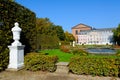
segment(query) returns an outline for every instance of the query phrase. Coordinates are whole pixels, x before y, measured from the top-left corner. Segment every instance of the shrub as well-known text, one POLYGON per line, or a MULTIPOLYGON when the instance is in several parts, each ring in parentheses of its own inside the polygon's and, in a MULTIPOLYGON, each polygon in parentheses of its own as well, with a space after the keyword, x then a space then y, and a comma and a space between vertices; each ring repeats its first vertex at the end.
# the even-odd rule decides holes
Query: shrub
POLYGON ((88 52, 85 51, 81 49, 73 49, 72 52, 75 56, 76 55, 84 56, 88 55, 88 52))
POLYGON ((30 53, 26 55, 25 58, 25 68, 26 70, 35 71, 41 70, 44 71, 48 71, 52 72, 56 70, 56 66, 55 63, 57 62, 58 58, 57 56, 42 55, 38 53, 30 53))
POLYGON ((71 49, 72 48, 68 45, 61 45, 60 50, 67 53, 70 53, 71 49))
POLYGON ((88 54, 89 53, 84 50, 78 48, 80 47, 74 47, 67 45, 61 45, 60 50, 67 53, 71 53, 75 55, 85 56, 88 55, 88 54))
POLYGON ((64 45, 70 45, 70 42, 72 46, 72 42, 65 41, 61 41, 61 44, 64 45))
POLYGON ((58 41, 59 41, 57 36, 55 35, 54 35, 50 36, 52 35, 40 34, 38 39, 39 43, 37 43, 40 47, 41 50, 50 49, 54 49, 58 48, 58 41))
POLYGON ((8 49, 7 48, 1 53, 0 54, 0 71, 2 71, 6 69, 8 65, 9 59, 8 53, 8 49))
POLYGON ((72 73, 79 74, 93 75, 96 76, 94 75, 101 76, 119 76, 120 72, 119 73, 120 67, 120 58, 118 57, 113 58, 109 57, 97 57, 83 56, 75 56, 77 57, 73 57, 70 62, 69 65, 69 69, 72 73))
POLYGON ((119 56, 120 56, 120 50, 117 50, 116 55, 119 56))
POLYGON ((12 2, 8 0, 0 0, 0 22, 1 22, 4 24, 0 25, 0 36, 1 34, 0 41, 0 45, 1 43, 0 47, 1 45, 4 49, 7 48, 8 45, 12 43, 10 42, 13 42, 11 29, 14 27, 14 23, 17 22, 19 23, 21 28, 22 28, 21 37, 21 39, 20 40, 22 44, 26 46, 25 49, 25 51, 29 51, 35 49, 34 45, 35 47, 36 33, 35 35, 36 31, 36 28, 35 30, 36 24, 36 17, 35 13, 31 11, 27 8, 26 8, 15 2, 12 2))

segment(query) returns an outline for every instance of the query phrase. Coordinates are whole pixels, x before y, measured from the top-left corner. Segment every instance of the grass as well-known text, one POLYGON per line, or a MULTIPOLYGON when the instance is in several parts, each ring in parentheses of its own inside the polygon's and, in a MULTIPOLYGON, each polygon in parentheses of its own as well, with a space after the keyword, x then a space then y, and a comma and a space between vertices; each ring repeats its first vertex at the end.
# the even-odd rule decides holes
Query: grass
MULTIPOLYGON (((75 56, 79 56, 80 55, 75 55, 71 53, 67 53, 63 52, 58 49, 55 49, 51 50, 44 50, 39 52, 45 53, 49 55, 54 55, 58 56, 59 60, 59 62, 70 62, 71 57, 75 56)), ((86 57, 95 58, 95 57, 98 58, 102 58, 102 57, 106 58, 107 57, 111 58, 115 58, 119 57, 115 55, 111 55, 97 54, 90 54, 86 57)))
POLYGON ((54 55, 58 56, 59 60, 59 62, 69 62, 71 57, 75 55, 72 54, 63 52, 58 49, 53 49, 55 50, 44 50, 40 52, 47 53, 49 54, 47 55, 54 55))

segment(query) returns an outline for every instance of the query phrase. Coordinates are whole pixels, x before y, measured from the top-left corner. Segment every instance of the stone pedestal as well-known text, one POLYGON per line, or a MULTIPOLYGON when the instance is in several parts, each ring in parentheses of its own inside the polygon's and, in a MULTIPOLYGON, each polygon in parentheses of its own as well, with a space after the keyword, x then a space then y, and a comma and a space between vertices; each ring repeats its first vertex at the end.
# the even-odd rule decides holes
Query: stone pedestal
POLYGON ((8 46, 9 50, 10 50, 9 57, 9 61, 8 70, 15 70, 16 71, 23 68, 24 64, 24 47, 26 46, 23 45, 21 46, 8 46))
POLYGON ((61 73, 59 74, 63 73, 61 74, 67 74, 69 72, 68 65, 70 63, 66 62, 60 62, 56 64, 57 66, 56 74, 57 73, 61 73))

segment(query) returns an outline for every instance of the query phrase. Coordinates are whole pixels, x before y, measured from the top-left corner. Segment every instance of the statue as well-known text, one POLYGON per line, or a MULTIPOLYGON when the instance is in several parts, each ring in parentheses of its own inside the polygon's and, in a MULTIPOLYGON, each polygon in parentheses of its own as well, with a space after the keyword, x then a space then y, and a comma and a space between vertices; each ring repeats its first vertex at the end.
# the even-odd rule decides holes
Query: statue
POLYGON ((9 50, 10 50, 9 55, 9 63, 7 71, 8 70, 12 70, 16 71, 23 68, 24 64, 24 47, 26 47, 19 42, 20 38, 20 36, 21 28, 20 28, 18 23, 17 22, 13 25, 15 25, 12 29, 13 37, 14 43, 13 41, 12 45, 8 46, 9 50))

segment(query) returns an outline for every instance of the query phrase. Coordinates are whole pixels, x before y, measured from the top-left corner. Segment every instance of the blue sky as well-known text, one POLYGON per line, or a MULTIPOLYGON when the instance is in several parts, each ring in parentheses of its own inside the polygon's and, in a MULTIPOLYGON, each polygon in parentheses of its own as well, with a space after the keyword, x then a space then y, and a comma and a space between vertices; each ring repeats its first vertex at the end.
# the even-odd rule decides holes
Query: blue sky
POLYGON ((64 31, 68 31, 71 32, 71 28, 76 25, 82 23, 90 26, 96 28, 110 28, 117 27, 120 22, 120 0, 14 0, 18 3, 28 8, 32 11, 36 13, 36 17, 41 18, 45 18, 45 17, 49 18, 51 22, 52 22, 56 25, 59 25, 63 27, 64 31))

